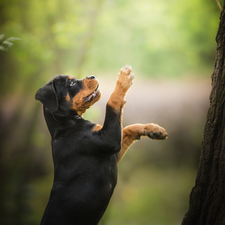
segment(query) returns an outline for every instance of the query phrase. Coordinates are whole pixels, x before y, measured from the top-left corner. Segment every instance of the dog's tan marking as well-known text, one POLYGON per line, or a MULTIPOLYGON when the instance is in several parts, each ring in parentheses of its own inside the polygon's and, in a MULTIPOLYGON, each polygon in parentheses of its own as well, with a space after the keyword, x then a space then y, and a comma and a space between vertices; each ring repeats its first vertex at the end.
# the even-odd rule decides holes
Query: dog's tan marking
POLYGON ((98 124, 95 124, 97 125, 93 128, 93 132, 96 131, 98 131, 102 129, 102 126, 98 124))
POLYGON ((73 80, 74 78, 75 77, 69 76, 68 79, 73 80))
POLYGON ((123 67, 118 74, 118 78, 117 79, 115 88, 108 101, 107 104, 113 108, 117 111, 120 111, 123 107, 125 103, 125 97, 126 93, 130 87, 134 78, 134 74, 133 74, 131 66, 127 65, 128 66, 123 67))
POLYGON ((97 95, 92 99, 89 101, 85 102, 84 99, 86 97, 92 93, 94 92, 98 85, 98 81, 95 79, 83 79, 83 86, 82 90, 73 97, 72 102, 72 106, 71 108, 75 110, 78 114, 78 115, 82 116, 83 113, 92 105, 100 99, 101 95, 100 91, 98 91, 97 95))
POLYGON ((66 96, 66 101, 69 102, 70 101, 70 97, 68 92, 66 96))
POLYGON ((140 139, 141 136, 149 136, 149 134, 150 132, 155 133, 160 133, 160 135, 155 139, 161 140, 165 139, 169 136, 168 135, 165 129, 156 124, 151 123, 149 124, 136 124, 128 126, 123 129, 122 144, 120 152, 117 155, 117 163, 119 163, 122 158, 125 154, 128 149, 132 144, 135 141, 139 139, 140 139))

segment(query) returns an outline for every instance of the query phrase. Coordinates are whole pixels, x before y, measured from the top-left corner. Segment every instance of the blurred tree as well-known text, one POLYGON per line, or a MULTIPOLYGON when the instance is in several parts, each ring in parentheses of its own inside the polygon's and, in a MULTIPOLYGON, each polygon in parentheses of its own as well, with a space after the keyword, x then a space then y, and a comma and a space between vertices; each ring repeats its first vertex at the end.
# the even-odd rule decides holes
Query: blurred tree
POLYGON ((188 73, 190 74, 203 73, 209 69, 212 70, 211 66, 215 59, 215 42, 212 41, 216 34, 218 23, 219 22, 218 15, 219 10, 214 1, 205 0, 193 1, 185 0, 181 2, 180 0, 161 1, 153 0, 149 1, 145 0, 133 1, 123 0, 117 1, 105 0, 104 9, 99 16, 93 42, 85 66, 86 69, 99 71, 99 67, 103 71, 112 71, 116 73, 116 68, 120 68, 121 65, 128 63, 132 65, 137 74, 153 77, 174 77, 181 76, 188 73))
POLYGON ((49 173, 45 166, 46 163, 34 153, 38 151, 46 144, 43 140, 37 140, 34 136, 35 130, 40 112, 38 104, 34 104, 34 94, 36 90, 40 86, 54 75, 64 73, 69 60, 71 67, 71 73, 73 74, 82 67, 91 41, 96 18, 100 11, 103 0, 86 1, 82 0, 70 0, 64 1, 56 0, 42 0, 38 1, 20 0, 4 0, 0 2, 0 28, 2 33, 11 38, 3 40, 4 36, 0 34, 0 50, 5 50, 12 45, 12 41, 17 39, 10 36, 20 37, 21 41, 8 51, 0 51, 0 74, 1 78, 0 87, 0 197, 0 224, 14 225, 31 224, 39 224, 40 217, 32 216, 33 210, 30 200, 34 188, 29 184, 34 180, 49 173), (77 70, 74 65, 80 65, 77 70))
POLYGON ((224 130, 225 124, 225 54, 225 3, 220 18, 220 22, 216 39, 217 43, 217 50, 214 71, 212 77, 212 89, 210 97, 210 106, 207 117, 207 122, 206 122, 202 147, 200 162, 195 185, 190 195, 190 206, 189 210, 185 216, 182 225, 225 225, 225 149, 225 134, 224 130))

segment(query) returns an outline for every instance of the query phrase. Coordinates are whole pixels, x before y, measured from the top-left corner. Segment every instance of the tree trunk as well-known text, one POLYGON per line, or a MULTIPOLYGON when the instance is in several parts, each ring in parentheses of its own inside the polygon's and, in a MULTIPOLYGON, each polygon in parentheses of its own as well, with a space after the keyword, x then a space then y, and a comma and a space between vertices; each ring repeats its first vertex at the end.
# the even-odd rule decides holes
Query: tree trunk
POLYGON ((188 211, 183 220, 182 225, 225 225, 225 3, 221 14, 219 27, 216 39, 217 43, 216 59, 215 62, 214 71, 212 75, 212 89, 210 97, 210 105, 207 117, 202 145, 200 162, 195 184, 190 195, 189 211, 188 211))

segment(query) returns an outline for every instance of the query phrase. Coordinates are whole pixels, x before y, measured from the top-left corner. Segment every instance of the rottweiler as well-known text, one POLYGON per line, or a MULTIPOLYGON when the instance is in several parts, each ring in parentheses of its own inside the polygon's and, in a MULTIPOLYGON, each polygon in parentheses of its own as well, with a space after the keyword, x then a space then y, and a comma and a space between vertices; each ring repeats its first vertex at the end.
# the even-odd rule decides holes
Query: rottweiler
POLYGON ((127 65, 119 71, 115 87, 107 103, 105 119, 103 126, 91 122, 83 119, 82 114, 91 106, 100 99, 101 95, 99 88, 99 83, 93 74, 83 79, 77 79, 71 76, 61 75, 56 76, 36 92, 35 99, 40 101, 43 105, 44 115, 51 137, 52 152, 54 167, 54 180, 49 200, 40 225, 97 225, 105 211, 112 195, 117 182, 117 165, 127 150, 134 141, 139 139, 144 136, 159 140, 166 139, 168 135, 164 128, 152 123, 146 124, 136 124, 128 126, 122 129, 122 112, 125 102, 125 96, 132 83, 134 76, 131 66, 127 65))

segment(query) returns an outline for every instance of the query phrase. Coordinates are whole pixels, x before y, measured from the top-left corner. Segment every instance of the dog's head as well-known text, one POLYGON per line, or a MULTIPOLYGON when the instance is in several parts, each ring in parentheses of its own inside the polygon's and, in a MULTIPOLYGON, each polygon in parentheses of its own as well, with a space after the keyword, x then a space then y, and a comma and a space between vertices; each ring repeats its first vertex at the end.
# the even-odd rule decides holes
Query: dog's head
POLYGON ((97 79, 92 75, 81 80, 77 79, 74 77, 63 75, 57 75, 50 81, 42 87, 36 91, 35 99, 43 103, 50 111, 55 112, 59 112, 64 114, 68 114, 75 113, 81 115, 92 105, 100 99, 101 95, 99 88, 99 83, 97 79))

